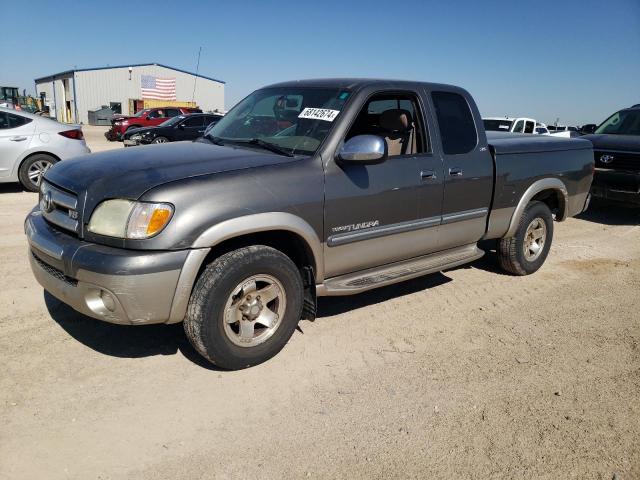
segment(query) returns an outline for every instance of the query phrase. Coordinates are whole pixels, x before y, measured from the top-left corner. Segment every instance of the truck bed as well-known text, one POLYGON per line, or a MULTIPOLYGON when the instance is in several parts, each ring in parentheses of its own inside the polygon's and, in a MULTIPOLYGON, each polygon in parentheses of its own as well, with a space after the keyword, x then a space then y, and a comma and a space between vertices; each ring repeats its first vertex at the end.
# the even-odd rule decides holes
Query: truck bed
POLYGON ((486 238, 500 238, 508 231, 510 222, 518 202, 530 186, 539 179, 552 177, 561 180, 566 188, 569 216, 577 215, 584 209, 591 182, 591 174, 593 170, 593 155, 592 144, 587 140, 538 135, 495 132, 487 132, 487 140, 494 159, 495 171, 495 186, 491 213, 486 238))

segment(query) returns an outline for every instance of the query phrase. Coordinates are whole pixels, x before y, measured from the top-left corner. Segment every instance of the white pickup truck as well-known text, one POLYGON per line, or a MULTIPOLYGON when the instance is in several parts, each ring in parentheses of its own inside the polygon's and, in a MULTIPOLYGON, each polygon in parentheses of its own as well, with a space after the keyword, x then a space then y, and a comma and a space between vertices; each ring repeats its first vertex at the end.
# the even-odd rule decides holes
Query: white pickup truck
POLYGON ((484 127, 486 131, 496 131, 514 133, 528 133, 533 134, 537 133, 536 128, 539 124, 535 119, 523 117, 514 118, 508 117, 487 117, 483 119, 484 127))

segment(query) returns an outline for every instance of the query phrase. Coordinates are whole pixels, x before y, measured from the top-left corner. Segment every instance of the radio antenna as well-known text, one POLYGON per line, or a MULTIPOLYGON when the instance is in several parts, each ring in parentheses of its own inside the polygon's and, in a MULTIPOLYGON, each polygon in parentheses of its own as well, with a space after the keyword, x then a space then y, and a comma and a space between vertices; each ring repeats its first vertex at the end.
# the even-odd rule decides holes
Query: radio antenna
POLYGON ((196 86, 197 78, 198 78, 199 66, 200 59, 202 47, 200 45, 199 49, 197 59, 196 73, 195 74, 193 91, 192 96, 192 103, 194 102, 196 86))

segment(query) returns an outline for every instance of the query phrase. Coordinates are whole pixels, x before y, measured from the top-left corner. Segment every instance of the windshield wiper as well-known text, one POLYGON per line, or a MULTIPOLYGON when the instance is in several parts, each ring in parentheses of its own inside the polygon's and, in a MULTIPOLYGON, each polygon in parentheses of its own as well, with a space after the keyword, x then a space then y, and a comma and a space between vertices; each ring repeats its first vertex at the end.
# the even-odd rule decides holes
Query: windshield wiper
POLYGON ((265 149, 273 152, 279 154, 289 157, 294 157, 293 153, 290 152, 281 147, 258 138, 253 138, 246 141, 238 141, 235 143, 244 143, 259 146, 265 149))
POLYGON ((206 135, 202 138, 204 138, 208 140, 212 143, 216 145, 223 146, 225 145, 223 141, 218 137, 217 137, 210 135, 206 135))

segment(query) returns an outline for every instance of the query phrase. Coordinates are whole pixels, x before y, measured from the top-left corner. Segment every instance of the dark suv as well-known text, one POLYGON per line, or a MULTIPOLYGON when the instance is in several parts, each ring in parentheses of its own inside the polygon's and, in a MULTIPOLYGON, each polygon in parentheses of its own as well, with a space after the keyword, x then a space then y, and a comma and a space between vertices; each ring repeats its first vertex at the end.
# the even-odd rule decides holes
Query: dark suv
POLYGON ((222 115, 193 113, 195 114, 182 115, 168 119, 157 127, 149 127, 130 129, 124 134, 123 141, 125 147, 129 146, 142 145, 154 143, 162 143, 187 140, 194 140, 203 135, 207 127, 218 122, 222 117, 222 115))
POLYGON ((125 132, 131 129, 145 127, 150 127, 157 126, 166 121, 167 119, 181 115, 192 113, 203 113, 199 108, 175 107, 160 107, 140 110, 134 116, 115 116, 112 120, 112 128, 104 134, 108 140, 122 140, 125 132))
POLYGON ((595 165, 595 173, 592 188, 593 196, 636 205, 640 205, 640 105, 634 105, 633 107, 621 110, 613 114, 596 129, 594 134, 581 137, 591 141, 594 147, 595 165))

